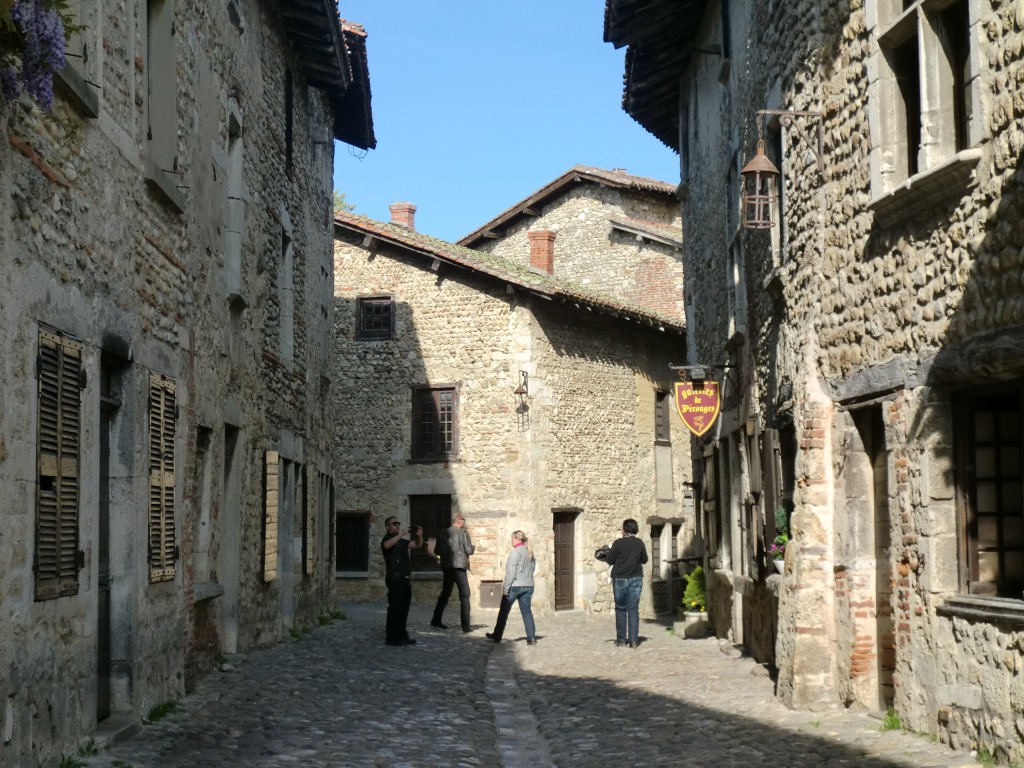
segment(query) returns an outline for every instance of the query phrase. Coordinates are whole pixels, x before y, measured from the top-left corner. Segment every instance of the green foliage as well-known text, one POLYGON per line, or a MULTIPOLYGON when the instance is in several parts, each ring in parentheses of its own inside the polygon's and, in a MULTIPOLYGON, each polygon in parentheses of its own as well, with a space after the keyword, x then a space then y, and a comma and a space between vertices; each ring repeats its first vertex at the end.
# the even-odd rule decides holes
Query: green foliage
POLYGON ((146 719, 151 723, 157 722, 169 714, 178 710, 180 705, 175 700, 169 700, 155 706, 150 710, 146 719))
POLYGON ((347 619, 347 616, 343 610, 337 609, 329 611, 331 618, 339 620, 343 620, 347 619))
POLYGON ((682 600, 682 604, 685 610, 702 612, 706 610, 706 580, 705 573, 702 566, 697 566, 690 574, 685 577, 686 581, 686 585, 682 600))
POLYGON ((335 211, 350 212, 355 210, 355 205, 350 203, 345 200, 346 194, 335 189, 333 193, 333 207, 335 211))
POLYGON ((982 746, 978 748, 976 758, 979 763, 986 768, 993 768, 997 763, 995 757, 989 752, 987 747, 982 746))
POLYGON ((893 707, 889 706, 887 710, 886 715, 882 722, 881 731, 903 730, 903 726, 900 717, 893 707))
POLYGON ((62 756, 59 764, 59 768, 84 768, 86 764, 85 762, 74 756, 62 756))
POLYGON ((94 740, 90 738, 88 741, 79 748, 78 753, 81 756, 92 756, 98 754, 98 749, 94 740))
POLYGON ((133 766, 129 763, 120 759, 115 758, 112 762, 113 768, 133 768, 133 766))
POLYGON ((785 507, 779 505, 774 514, 776 537, 768 549, 768 554, 771 560, 780 560, 784 558, 786 546, 790 538, 789 523, 785 507))

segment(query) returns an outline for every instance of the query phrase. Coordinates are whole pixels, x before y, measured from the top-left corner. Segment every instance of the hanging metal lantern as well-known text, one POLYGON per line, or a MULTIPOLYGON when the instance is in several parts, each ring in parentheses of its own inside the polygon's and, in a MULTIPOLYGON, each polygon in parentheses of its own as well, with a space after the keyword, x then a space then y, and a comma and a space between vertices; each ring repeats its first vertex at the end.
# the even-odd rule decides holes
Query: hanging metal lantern
POLYGON ((774 164, 769 160, 764 151, 764 140, 759 136, 755 157, 746 164, 741 171, 743 186, 741 198, 742 226, 749 229, 758 229, 771 228, 775 221, 774 214, 778 197, 777 189, 780 173, 774 164))

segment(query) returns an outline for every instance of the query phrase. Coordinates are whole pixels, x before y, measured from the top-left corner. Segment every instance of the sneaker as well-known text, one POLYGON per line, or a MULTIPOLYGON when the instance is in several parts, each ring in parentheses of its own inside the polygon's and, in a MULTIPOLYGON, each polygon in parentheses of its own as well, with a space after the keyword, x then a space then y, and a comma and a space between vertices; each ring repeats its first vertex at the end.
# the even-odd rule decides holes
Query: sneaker
POLYGON ((397 646, 406 645, 405 641, 395 640, 390 640, 390 639, 385 641, 387 645, 393 646, 397 646))
POLYGON ((436 621, 430 621, 430 626, 441 629, 448 629, 447 625, 439 621, 435 622, 436 621))
POLYGON ((527 645, 531 646, 535 646, 537 644, 537 640, 535 639, 529 639, 528 637, 527 641, 527 645))
POLYGON ((501 639, 494 634, 492 633, 486 633, 485 635, 487 639, 491 640, 496 643, 500 643, 501 639))
POLYGON ((415 639, 410 638, 405 641, 405 644, 410 645, 414 645, 417 643, 416 639, 415 639))

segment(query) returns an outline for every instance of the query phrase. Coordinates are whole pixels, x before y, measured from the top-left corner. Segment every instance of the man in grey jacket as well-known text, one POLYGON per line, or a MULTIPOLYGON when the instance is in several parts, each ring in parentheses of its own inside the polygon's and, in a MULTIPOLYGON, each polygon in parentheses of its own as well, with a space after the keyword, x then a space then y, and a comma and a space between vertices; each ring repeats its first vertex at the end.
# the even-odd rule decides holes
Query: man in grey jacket
POLYGON ((469 565, 469 557, 475 550, 468 533, 465 529, 465 517, 457 511, 453 516, 452 526, 438 535, 434 549, 443 570, 443 585, 437 601, 431 622, 431 626, 443 629, 447 628, 442 618, 454 585, 458 588, 460 603, 460 617, 463 632, 470 632, 470 589, 467 576, 469 565))

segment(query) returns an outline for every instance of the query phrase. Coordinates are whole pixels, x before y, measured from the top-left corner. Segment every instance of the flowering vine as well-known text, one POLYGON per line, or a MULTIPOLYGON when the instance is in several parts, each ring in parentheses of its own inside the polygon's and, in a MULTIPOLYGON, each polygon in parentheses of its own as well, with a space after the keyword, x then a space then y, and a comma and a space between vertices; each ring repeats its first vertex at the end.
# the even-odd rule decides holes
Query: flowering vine
POLYGON ((68 0, 0 0, 0 104, 7 104, 17 99, 23 90, 27 92, 43 110, 50 111, 53 105, 53 73, 61 70, 65 65, 65 46, 68 29, 62 14, 68 0))

